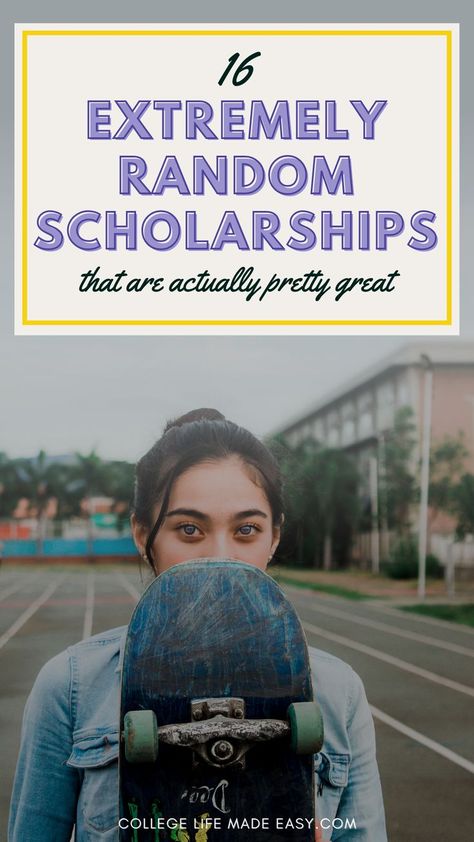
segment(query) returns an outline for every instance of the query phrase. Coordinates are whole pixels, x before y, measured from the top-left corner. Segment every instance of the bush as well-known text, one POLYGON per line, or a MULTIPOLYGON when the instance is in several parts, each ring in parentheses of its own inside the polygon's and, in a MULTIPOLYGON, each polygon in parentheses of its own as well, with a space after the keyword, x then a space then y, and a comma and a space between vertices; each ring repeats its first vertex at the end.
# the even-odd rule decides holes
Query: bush
POLYGON ((427 577, 434 578, 443 578, 444 574, 444 569, 443 565, 439 561, 438 557, 433 554, 428 554, 426 557, 426 573, 427 577))
MULTIPOLYGON (((390 560, 384 567, 384 571, 390 578, 397 579, 408 579, 417 578, 418 574, 418 548, 412 537, 400 539, 393 548, 390 554, 390 560)), ((426 576, 433 578, 441 578, 443 575, 443 568, 437 557, 429 553, 426 557, 426 576)))
POLYGON ((390 559, 386 571, 389 577, 395 579, 405 579, 416 578, 418 571, 418 550, 412 538, 401 538, 390 551, 390 559))

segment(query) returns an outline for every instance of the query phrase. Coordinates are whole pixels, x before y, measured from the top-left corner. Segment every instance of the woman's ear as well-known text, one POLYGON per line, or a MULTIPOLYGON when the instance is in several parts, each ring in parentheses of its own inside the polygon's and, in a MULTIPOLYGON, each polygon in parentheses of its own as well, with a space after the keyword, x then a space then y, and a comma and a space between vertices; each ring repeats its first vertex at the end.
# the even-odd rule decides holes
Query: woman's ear
POLYGON ((280 542, 281 535, 281 531, 284 521, 284 516, 282 513, 281 519, 279 524, 273 526, 273 538, 271 548, 271 556, 272 558, 280 542))
POLYGON ((142 558, 146 556, 146 544, 148 536, 148 530, 143 524, 138 521, 134 512, 131 516, 130 520, 132 535, 135 545, 139 554, 142 558))

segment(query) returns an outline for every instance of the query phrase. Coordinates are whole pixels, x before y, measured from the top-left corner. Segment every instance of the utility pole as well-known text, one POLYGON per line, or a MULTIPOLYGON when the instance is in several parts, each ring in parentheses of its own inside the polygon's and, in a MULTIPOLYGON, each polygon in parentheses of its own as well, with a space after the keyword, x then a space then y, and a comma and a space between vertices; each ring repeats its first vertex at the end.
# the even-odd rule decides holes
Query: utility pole
POLYGON ((427 355, 421 354, 421 361, 424 372, 424 389, 422 431, 422 455, 419 524, 418 547, 418 597, 424 600, 426 593, 426 563, 427 541, 428 507, 429 473, 432 406, 433 378, 433 369, 431 360, 427 355))

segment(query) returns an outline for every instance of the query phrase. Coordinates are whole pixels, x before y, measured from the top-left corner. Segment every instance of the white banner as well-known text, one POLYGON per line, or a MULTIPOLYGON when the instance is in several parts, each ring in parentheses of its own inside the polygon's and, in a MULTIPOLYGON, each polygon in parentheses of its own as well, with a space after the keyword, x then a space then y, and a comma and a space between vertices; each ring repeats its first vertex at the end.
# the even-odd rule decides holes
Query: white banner
POLYGON ((16 27, 16 334, 457 334, 458 328, 458 31, 454 24, 339 25, 55 25, 21 24, 16 27))

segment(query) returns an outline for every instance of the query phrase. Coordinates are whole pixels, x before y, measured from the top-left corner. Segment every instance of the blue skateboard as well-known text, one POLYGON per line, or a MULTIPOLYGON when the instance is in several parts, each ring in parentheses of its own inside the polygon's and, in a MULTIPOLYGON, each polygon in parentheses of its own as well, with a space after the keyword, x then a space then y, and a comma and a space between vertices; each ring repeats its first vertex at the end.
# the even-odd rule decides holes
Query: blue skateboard
POLYGON ((249 564, 228 560, 212 559, 180 563, 158 576, 145 591, 131 617, 125 646, 121 693, 121 741, 119 761, 120 813, 120 842, 232 842, 251 838, 255 842, 313 842, 315 834, 313 754, 320 750, 324 734, 319 709, 313 697, 307 647, 300 621, 285 595, 270 576, 249 564))

